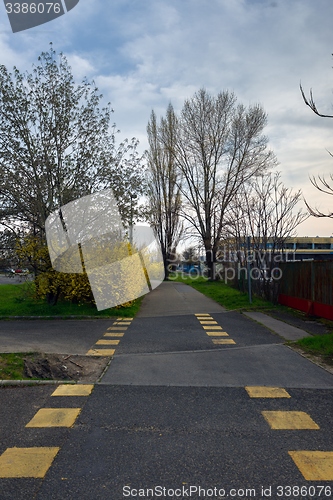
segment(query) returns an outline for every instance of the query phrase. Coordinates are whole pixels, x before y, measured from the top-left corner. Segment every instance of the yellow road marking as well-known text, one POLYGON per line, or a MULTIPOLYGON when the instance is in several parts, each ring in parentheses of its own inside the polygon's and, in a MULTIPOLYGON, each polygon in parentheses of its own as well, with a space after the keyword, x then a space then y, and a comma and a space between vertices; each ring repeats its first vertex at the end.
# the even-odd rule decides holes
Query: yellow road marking
POLYGON ((234 340, 230 339, 212 339, 213 343, 220 344, 236 344, 236 342, 234 340))
POLYGON ((209 316, 211 315, 206 313, 203 313, 199 314, 195 314, 195 316, 209 316))
POLYGON ((120 318, 117 318, 117 321, 132 321, 134 318, 133 317, 129 318, 125 317, 127 318, 118 317, 120 318))
POLYGON ((121 322, 113 323, 116 325, 128 325, 126 326, 131 325, 131 322, 128 322, 122 321, 121 322))
POLYGON ((52 396, 89 396, 93 390, 94 386, 93 384, 78 384, 74 385, 64 384, 60 384, 51 395, 52 396))
POLYGON ((96 343, 96 345, 118 345, 120 341, 118 340, 98 340, 96 343))
POLYGON ((115 351, 115 349, 91 349, 85 354, 88 356, 113 356, 115 351))
POLYGON ((200 324, 203 325, 214 325, 215 323, 215 325, 219 324, 215 321, 200 321, 200 324))
POLYGON ((55 457, 60 449, 59 447, 42 447, 22 448, 13 448, 7 448, 4 453, 0 457, 0 478, 16 478, 20 477, 31 478, 44 478, 55 457))
POLYGON ((291 397, 287 391, 285 389, 277 387, 252 386, 248 386, 244 388, 248 393, 251 398, 289 398, 291 397))
POLYGON ((115 327, 111 327, 107 328, 107 331, 113 331, 113 330, 117 331, 122 330, 122 331, 126 331, 128 327, 124 326, 125 327, 121 326, 117 326, 115 327))
POLYGON ((124 335, 124 333, 118 333, 114 332, 116 333, 105 333, 104 336, 115 337, 123 337, 124 335))
POLYGON ((201 320, 213 320, 214 318, 210 316, 197 316, 196 319, 201 320))
POLYGON ((262 411, 262 414, 269 425, 273 429, 282 429, 291 430, 295 429, 299 430, 304 429, 311 429, 316 430, 320 428, 312 419, 307 413, 299 411, 262 411))
POLYGON ((311 481, 333 481, 333 452, 328 451, 288 451, 289 454, 306 480, 311 481))
POLYGON ((216 337, 225 336, 229 336, 227 332, 222 331, 218 331, 216 332, 204 332, 209 336, 218 336, 216 337))
POLYGON ((222 327, 220 326, 215 326, 211 325, 213 326, 203 326, 203 329, 208 330, 222 330, 222 327))
POLYGON ((82 408, 41 408, 32 419, 25 427, 36 427, 40 428, 49 427, 72 427, 82 408))

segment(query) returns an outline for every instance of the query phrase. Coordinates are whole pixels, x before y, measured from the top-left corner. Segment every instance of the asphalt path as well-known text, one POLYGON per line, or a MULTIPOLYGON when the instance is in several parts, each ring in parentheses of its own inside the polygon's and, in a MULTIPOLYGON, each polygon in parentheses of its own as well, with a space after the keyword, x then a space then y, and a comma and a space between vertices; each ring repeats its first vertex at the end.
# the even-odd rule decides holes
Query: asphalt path
POLYGON ((46 320, 24 319, 26 320, 0 321, 0 352, 39 352, 61 354, 74 354, 85 355, 92 345, 100 338, 101 334, 112 322, 112 320, 97 319, 85 320, 46 320))
MULTIPOLYGON (((20 478, 0 479, 0 499, 96 499, 119 500, 125 498, 274 498, 332 498, 333 481, 306 480, 288 452, 295 451, 333 451, 332 423, 333 407, 333 376, 285 346, 284 339, 251 319, 237 312, 227 312, 197 292, 172 283, 165 283, 145 297, 141 311, 124 332, 108 371, 89 397, 51 397, 54 387, 0 388, 0 406, 1 454, 9 447, 58 446, 60 450, 44 479, 20 478), (80 414, 72 428, 25 428, 27 424, 39 408, 81 408, 80 414), (316 429, 272 429, 263 415, 263 411, 306 412, 317 425, 316 429), (235 344, 217 345, 196 317, 198 313, 209 314, 235 344), (277 386, 287 388, 290 398, 251 398, 245 389, 247 385, 277 386), (287 486, 304 487, 291 494, 287 486)), ((43 339, 59 336, 56 341, 70 337, 70 344, 79 353, 88 348, 109 329, 112 321, 43 321, 37 339, 43 345, 43 339)), ((24 335, 24 326, 16 322, 9 322, 13 339, 18 328, 24 335)))

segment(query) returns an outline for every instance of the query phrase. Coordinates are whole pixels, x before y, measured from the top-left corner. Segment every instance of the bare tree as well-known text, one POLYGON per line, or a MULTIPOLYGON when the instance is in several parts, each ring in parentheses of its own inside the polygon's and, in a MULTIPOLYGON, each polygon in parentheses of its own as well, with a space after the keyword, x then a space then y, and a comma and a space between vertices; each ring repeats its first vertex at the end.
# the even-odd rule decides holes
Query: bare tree
MULTIPOLYGON (((310 178, 310 181, 315 188, 322 192, 326 194, 333 195, 333 185, 323 176, 318 176, 318 179, 314 176, 310 178)), ((315 103, 313 96, 312 89, 310 89, 310 96, 308 99, 305 95, 302 85, 300 85, 300 90, 304 101, 306 105, 310 107, 313 112, 320 117, 327 118, 333 118, 333 115, 323 114, 319 112, 315 103)), ((333 212, 325 213, 316 208, 311 207, 305 199, 304 201, 309 211, 310 215, 317 217, 333 218, 333 212)), ((333 183, 333 174, 330 174, 330 178, 333 183)), ((333 156, 333 154, 328 151, 331 156, 333 156)))
POLYGON ((200 89, 192 98, 185 101, 181 114, 175 154, 176 161, 182 176, 182 185, 181 189, 184 199, 182 215, 195 229, 203 241, 210 278, 214 278, 214 265, 224 226, 226 212, 236 194, 245 182, 253 176, 261 174, 275 164, 274 154, 267 149, 267 139, 262 133, 267 121, 266 115, 260 104, 247 108, 241 104, 237 105, 235 95, 227 91, 221 92, 215 97, 211 95, 204 89, 200 89))
POLYGON ((175 143, 178 130, 178 121, 174 112, 172 105, 170 104, 167 109, 166 116, 158 123, 153 110, 147 127, 149 146, 149 150, 147 154, 148 162, 147 192, 149 202, 148 215, 148 219, 154 229, 160 245, 163 257, 166 277, 169 275, 170 267, 175 259, 177 246, 183 230, 183 226, 180 219, 181 195, 179 174, 175 158, 175 143))
POLYGON ((320 113, 318 110, 314 100, 313 95, 312 89, 310 89, 310 96, 308 99, 305 95, 305 93, 301 84, 300 85, 300 90, 304 101, 306 105, 310 107, 310 108, 314 113, 320 117, 329 118, 333 118, 333 115, 329 115, 320 113))
MULTIPOLYGON (((302 198, 301 190, 294 191, 290 188, 285 187, 281 180, 281 174, 277 172, 269 172, 261 176, 254 177, 249 185, 248 189, 242 189, 235 198, 236 210, 239 222, 236 226, 234 234, 237 235, 237 248, 242 249, 243 265, 247 265, 247 258, 250 258, 252 268, 255 268, 254 282, 257 293, 268 299, 273 299, 277 288, 272 286, 273 270, 283 258, 286 239, 295 235, 295 229, 309 216, 296 206, 302 198), (246 250, 246 236, 250 236, 250 256, 246 250)), ((233 221, 229 220, 229 225, 231 232, 233 227, 233 221)))

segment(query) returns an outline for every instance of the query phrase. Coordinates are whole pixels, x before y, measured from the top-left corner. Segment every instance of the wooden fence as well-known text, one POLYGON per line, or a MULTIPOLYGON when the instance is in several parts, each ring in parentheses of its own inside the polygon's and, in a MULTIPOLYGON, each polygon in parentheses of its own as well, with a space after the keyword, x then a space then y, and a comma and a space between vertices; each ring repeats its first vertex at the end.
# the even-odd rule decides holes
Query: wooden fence
POLYGON ((281 263, 282 277, 279 284, 279 295, 278 299, 279 303, 304 311, 307 313, 333 320, 333 261, 298 261, 281 263))

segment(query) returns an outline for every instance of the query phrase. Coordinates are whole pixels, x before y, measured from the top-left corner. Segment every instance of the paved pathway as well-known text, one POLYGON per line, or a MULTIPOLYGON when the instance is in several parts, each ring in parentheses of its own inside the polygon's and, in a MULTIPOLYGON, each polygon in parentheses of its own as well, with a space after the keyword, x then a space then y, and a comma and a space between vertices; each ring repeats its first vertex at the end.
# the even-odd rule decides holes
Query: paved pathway
MULTIPOLYGON (((283 338, 257 322, 237 312, 228 312, 200 294, 175 283, 164 283, 145 298, 140 314, 131 321, 118 320, 100 323, 99 339, 93 349, 115 349, 114 357, 108 370, 99 384, 87 389, 86 395, 68 392, 53 393, 54 388, 40 387, 0 390, 0 430, 4 438, 0 445, 0 476, 17 475, 0 479, 0 499, 70 499, 177 498, 260 498, 331 498, 333 482, 333 439, 332 435, 333 393, 333 376, 283 345, 283 338), (170 308, 177 310, 178 314, 170 314, 170 308), (23 470, 29 476, 22 479, 23 470)), ((97 339, 97 326, 92 336, 97 339)))
POLYGON ((260 312, 254 312, 249 312, 243 313, 250 318, 265 326, 275 333, 279 334, 282 337, 287 340, 291 340, 295 341, 305 337, 311 336, 306 331, 300 328, 291 325, 282 321, 275 319, 270 316, 260 312))

